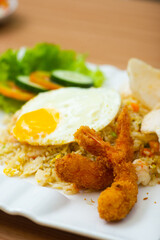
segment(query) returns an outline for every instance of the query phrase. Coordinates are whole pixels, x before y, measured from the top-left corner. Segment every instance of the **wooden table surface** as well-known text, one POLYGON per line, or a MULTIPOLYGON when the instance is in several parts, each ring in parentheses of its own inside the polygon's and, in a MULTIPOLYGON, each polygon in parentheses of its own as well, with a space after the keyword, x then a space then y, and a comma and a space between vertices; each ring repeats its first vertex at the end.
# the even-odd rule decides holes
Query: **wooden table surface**
MULTIPOLYGON (((36 43, 46 41, 60 44, 63 48, 70 49, 74 49, 79 52, 84 53, 89 53, 88 60, 99 64, 111 64, 119 67, 125 69, 129 58, 136 57, 146 61, 156 67, 160 67, 160 2, 152 1, 114 0, 33 0, 21 0, 15 15, 7 22, 0 26, 0 53, 9 48, 17 48, 21 46, 32 46, 36 43)), ((28 239, 33 240, 68 239, 73 239, 82 240, 87 238, 40 226, 37 225, 22 217, 10 216, 0 211, 0 239, 11 240, 28 239)))

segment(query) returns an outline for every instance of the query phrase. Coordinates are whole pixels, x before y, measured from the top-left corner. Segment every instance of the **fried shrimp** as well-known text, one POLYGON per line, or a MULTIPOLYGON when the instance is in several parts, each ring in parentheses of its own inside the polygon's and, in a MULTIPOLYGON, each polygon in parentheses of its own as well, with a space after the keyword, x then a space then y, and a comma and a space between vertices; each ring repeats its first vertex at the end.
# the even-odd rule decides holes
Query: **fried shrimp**
POLYGON ((57 160, 55 164, 55 167, 57 174, 63 181, 75 183, 77 187, 81 189, 85 188, 89 189, 100 190, 104 189, 108 186, 110 186, 113 181, 113 173, 112 169, 107 169, 105 163, 100 157, 97 161, 93 161, 88 158, 83 156, 79 154, 71 153, 73 154, 69 154, 62 158, 57 160))
MULTIPOLYGON (((104 158, 105 159, 114 159, 115 161, 119 161, 123 159, 128 162, 133 160, 133 149, 132 145, 133 145, 132 139, 130 136, 130 121, 127 107, 124 107, 118 118, 117 123, 117 133, 118 137, 114 146, 111 146, 109 142, 104 142, 100 136, 94 129, 90 129, 89 127, 85 126, 80 127, 74 135, 75 137, 76 142, 80 145, 87 151, 96 156, 100 156, 104 158)), ((109 162, 106 163, 109 164, 109 162)))
POLYGON ((113 163, 114 175, 116 176, 112 185, 101 193, 98 199, 98 209, 100 217, 108 221, 115 221, 123 219, 130 211, 136 202, 137 200, 138 189, 137 182, 137 178, 134 167, 133 166, 131 162, 125 163, 127 162, 123 162, 118 164, 113 163))
POLYGON ((87 151, 99 157, 96 159, 100 159, 103 155, 103 160, 108 168, 112 168, 114 176, 114 181, 112 185, 101 193, 98 202, 98 209, 100 217, 108 221, 114 221, 122 219, 127 215, 134 205, 137 200, 138 189, 137 182, 137 176, 134 168, 131 162, 133 159, 133 153, 132 140, 130 136, 130 121, 128 112, 127 107, 124 107, 121 113, 118 118, 117 123, 117 133, 118 137, 114 146, 111 146, 108 142, 104 142, 96 132, 88 127, 81 127, 75 134, 75 138, 78 143, 87 151))
POLYGON ((75 141, 87 151, 96 156, 96 160, 94 162, 87 158, 77 154, 71 154, 61 159, 56 161, 56 170, 61 179, 75 183, 81 188, 84 187, 96 189, 100 189, 99 187, 109 184, 112 178, 110 174, 113 172, 114 180, 111 186, 102 192, 98 200, 98 209, 100 217, 108 221, 115 221, 123 219, 130 211, 136 202, 137 200, 138 189, 137 182, 137 176, 134 168, 131 162, 133 159, 133 146, 132 139, 130 135, 130 120, 127 107, 124 107, 119 116, 117 122, 117 133, 118 137, 113 147, 110 143, 103 141, 99 134, 95 132, 95 130, 85 126, 82 126, 75 134, 75 141))

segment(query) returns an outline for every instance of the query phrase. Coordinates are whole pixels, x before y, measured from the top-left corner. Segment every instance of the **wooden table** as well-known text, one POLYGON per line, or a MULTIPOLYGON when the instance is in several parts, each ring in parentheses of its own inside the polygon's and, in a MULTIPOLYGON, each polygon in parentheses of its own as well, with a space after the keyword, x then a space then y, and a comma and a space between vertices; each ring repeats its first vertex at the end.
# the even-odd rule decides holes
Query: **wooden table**
MULTIPOLYGON (((160 3, 151 1, 107 0, 30 0, 21 0, 20 5, 15 15, 5 24, 0 26, 0 53, 9 48, 17 48, 21 46, 33 46, 35 43, 44 41, 58 43, 64 48, 69 49, 74 49, 79 52, 84 53, 89 53, 88 60, 99 64, 103 63, 115 65, 125 69, 129 58, 136 57, 146 61, 156 67, 160 67, 160 3)), ((10 240, 29 239, 39 240, 62 239, 74 239, 81 240, 85 238, 60 231, 39 226, 22 217, 10 216, 0 211, 0 239, 10 240)))

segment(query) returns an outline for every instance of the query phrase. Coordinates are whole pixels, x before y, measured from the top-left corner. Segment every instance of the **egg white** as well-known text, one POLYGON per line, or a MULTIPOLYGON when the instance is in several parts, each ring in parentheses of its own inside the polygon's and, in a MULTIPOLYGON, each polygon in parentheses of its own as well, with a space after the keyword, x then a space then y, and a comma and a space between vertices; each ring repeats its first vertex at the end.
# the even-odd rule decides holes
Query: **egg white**
MULTIPOLYGON (((56 128, 52 133, 48 134, 44 137, 41 136, 37 139, 30 138, 25 141, 32 145, 59 145, 69 143, 74 141, 74 134, 80 126, 88 126, 98 131, 102 129, 108 125, 116 116, 120 108, 121 100, 119 93, 111 89, 97 88, 99 89, 93 88, 88 89, 76 88, 63 88, 43 93, 40 94, 29 101, 23 106, 17 119, 18 120, 23 114, 43 108, 46 109, 53 109, 60 113, 60 119, 58 124, 56 128)), ((17 140, 22 141, 15 136, 17 140)))

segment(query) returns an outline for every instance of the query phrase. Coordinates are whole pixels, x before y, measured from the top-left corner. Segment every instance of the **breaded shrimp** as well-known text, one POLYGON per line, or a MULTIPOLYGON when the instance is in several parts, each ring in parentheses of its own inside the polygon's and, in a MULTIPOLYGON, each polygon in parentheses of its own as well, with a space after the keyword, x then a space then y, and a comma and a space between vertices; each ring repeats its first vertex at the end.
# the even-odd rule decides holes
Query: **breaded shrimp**
POLYGON ((118 118, 117 123, 117 132, 118 138, 117 138, 115 146, 109 151, 107 149, 108 158, 114 159, 115 163, 123 161, 122 160, 126 162, 131 161, 133 161, 133 141, 130 135, 130 119, 127 106, 125 106, 121 112, 118 118), (113 155, 112 156, 112 151, 113 151, 113 155), (111 153, 111 157, 110 155, 111 153), (114 152, 113 150, 114 149, 114 152))
POLYGON ((117 123, 118 123, 117 128, 117 133, 118 137, 114 146, 111 146, 109 142, 104 142, 98 133, 96 133, 94 129, 90 129, 89 127, 85 126, 80 127, 74 135, 76 142, 81 146, 87 151, 96 156, 100 156, 109 159, 115 159, 115 161, 120 161, 123 159, 128 162, 133 160, 133 149, 132 145, 133 145, 132 139, 130 135, 130 121, 127 107, 124 107, 118 118, 117 123))
POLYGON ((62 158, 57 160, 55 164, 55 168, 58 176, 63 181, 75 183, 77 187, 81 189, 85 188, 89 189, 100 190, 104 189, 108 186, 110 186, 113 181, 113 173, 112 169, 108 169, 103 161, 100 157, 97 161, 93 161, 88 158, 83 156, 79 154, 71 153, 73 154, 69 154, 62 158))
POLYGON ((137 180, 137 175, 136 175, 134 167, 131 162, 124 162, 116 164, 117 163, 113 162, 114 175, 116 176, 112 185, 101 193, 98 199, 98 209, 100 217, 108 221, 115 221, 123 219, 130 211, 136 202, 137 200, 138 189, 137 180))
POLYGON ((111 187, 108 188, 101 193, 98 202, 98 210, 101 218, 103 218, 108 221, 114 221, 122 219, 127 215, 134 205, 137 200, 138 189, 137 182, 137 178, 134 167, 131 162, 133 159, 133 146, 132 140, 130 136, 130 121, 127 107, 124 107, 121 113, 118 118, 117 123, 117 131, 118 137, 114 146, 111 146, 108 142, 104 142, 100 137, 94 130, 87 127, 81 127, 75 134, 75 139, 84 149, 97 156, 103 156, 103 161, 105 162, 106 166, 112 168, 115 179, 111 187))
POLYGON ((104 142, 98 133, 88 127, 82 126, 75 134, 75 139, 84 149, 97 157, 96 162, 93 162, 87 158, 75 154, 64 157, 66 158, 61 159, 59 163, 56 163, 56 169, 58 174, 60 173, 61 177, 65 180, 73 182, 79 185, 79 187, 90 187, 96 189, 98 180, 98 187, 101 180, 100 173, 98 165, 100 162, 104 172, 105 167, 108 173, 109 169, 113 169, 114 181, 111 186, 102 192, 98 200, 98 209, 100 217, 108 221, 114 221, 122 219, 127 215, 134 205, 137 200, 138 189, 137 182, 137 178, 134 167, 131 162, 133 159, 133 146, 132 139, 130 135, 130 120, 127 107, 124 107, 118 118, 117 123, 117 131, 118 137, 114 146, 111 146, 109 142, 104 142), (98 170, 98 174, 99 178, 95 175, 95 169, 98 170), (69 158, 69 162, 67 162, 69 158))

